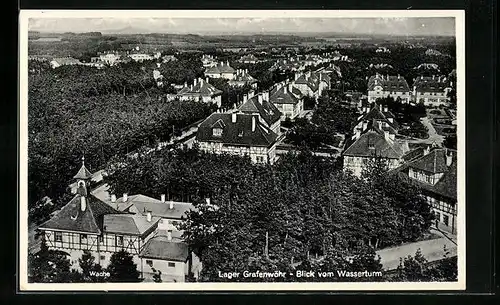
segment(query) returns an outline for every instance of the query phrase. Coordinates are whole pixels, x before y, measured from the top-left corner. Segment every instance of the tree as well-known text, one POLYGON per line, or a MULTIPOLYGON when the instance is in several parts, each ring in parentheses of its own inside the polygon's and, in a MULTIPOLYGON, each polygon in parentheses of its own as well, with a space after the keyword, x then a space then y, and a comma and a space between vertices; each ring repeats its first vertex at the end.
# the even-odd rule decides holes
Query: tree
POLYGON ((139 278, 140 274, 137 269, 137 265, 133 261, 133 257, 129 253, 124 250, 121 250, 112 254, 109 265, 107 270, 110 274, 109 282, 139 282, 140 280, 139 278))
POLYGON ((105 281, 104 277, 97 277, 90 274, 94 272, 99 273, 103 271, 103 270, 100 264, 95 263, 95 257, 88 250, 84 250, 82 257, 78 259, 79 265, 82 270, 82 281, 87 282, 103 282, 105 281))
POLYGON ((29 254, 28 259, 28 267, 29 281, 36 283, 67 283, 76 281, 78 277, 77 272, 71 271, 70 268, 70 261, 63 252, 53 250, 49 250, 44 239, 41 240, 41 249, 35 254, 29 254))
POLYGON ((426 271, 426 267, 427 261, 421 252, 421 249, 418 249, 414 256, 410 255, 403 259, 400 259, 400 264, 397 269, 397 279, 400 281, 419 281, 417 282, 425 281, 429 281, 430 278, 426 271))

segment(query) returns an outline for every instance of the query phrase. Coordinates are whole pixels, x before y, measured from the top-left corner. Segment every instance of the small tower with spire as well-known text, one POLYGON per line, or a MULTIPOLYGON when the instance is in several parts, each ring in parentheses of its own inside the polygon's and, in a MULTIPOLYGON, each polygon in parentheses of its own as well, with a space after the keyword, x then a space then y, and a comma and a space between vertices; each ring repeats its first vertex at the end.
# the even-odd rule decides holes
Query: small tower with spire
POLYGON ((92 178, 92 174, 90 172, 85 166, 85 159, 83 155, 82 157, 82 165, 78 172, 77 173, 73 178, 77 180, 77 192, 81 197, 81 207, 82 211, 84 211, 86 207, 86 198, 88 194, 87 188, 88 189, 90 185, 90 179, 92 178))

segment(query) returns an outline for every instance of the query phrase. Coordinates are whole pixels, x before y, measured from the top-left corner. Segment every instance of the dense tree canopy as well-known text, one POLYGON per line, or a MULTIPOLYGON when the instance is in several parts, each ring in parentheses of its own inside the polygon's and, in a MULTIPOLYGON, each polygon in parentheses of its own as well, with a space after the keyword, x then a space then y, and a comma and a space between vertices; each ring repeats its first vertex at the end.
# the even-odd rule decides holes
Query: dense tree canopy
POLYGON ((259 268, 271 270, 278 265, 285 269, 291 268, 294 263, 322 260, 331 252, 344 257, 359 255, 355 263, 370 265, 374 271, 378 268, 374 255, 367 257, 368 249, 380 248, 415 240, 428 230, 431 222, 426 220, 430 214, 429 206, 419 195, 418 190, 396 177, 371 179, 359 179, 338 169, 333 159, 316 157, 305 151, 297 155, 291 154, 283 156, 275 165, 253 165, 249 159, 237 156, 205 154, 194 149, 180 150, 160 151, 129 161, 127 166, 117 170, 108 179, 112 192, 136 194, 140 193, 155 197, 165 194, 173 200, 187 200, 193 202, 198 211, 189 213, 184 237, 192 249, 199 255, 204 265, 202 280, 221 280, 217 275, 219 270, 244 270, 259 268), (209 197, 210 205, 205 204, 209 197))
POLYGON ((101 70, 80 66, 64 66, 45 73, 32 75, 29 80, 28 122, 29 140, 28 160, 29 172, 29 199, 30 215, 36 220, 42 220, 48 216, 47 211, 37 209, 43 206, 40 200, 46 196, 52 198, 56 207, 67 202, 67 198, 62 197, 80 165, 80 158, 85 154, 87 167, 92 171, 102 169, 113 156, 127 154, 145 145, 152 146, 160 142, 169 140, 174 132, 177 136, 183 128, 208 116, 213 110, 213 106, 202 103, 187 101, 165 101, 161 90, 156 87, 152 79, 152 74, 145 71, 141 65, 132 63, 101 70))

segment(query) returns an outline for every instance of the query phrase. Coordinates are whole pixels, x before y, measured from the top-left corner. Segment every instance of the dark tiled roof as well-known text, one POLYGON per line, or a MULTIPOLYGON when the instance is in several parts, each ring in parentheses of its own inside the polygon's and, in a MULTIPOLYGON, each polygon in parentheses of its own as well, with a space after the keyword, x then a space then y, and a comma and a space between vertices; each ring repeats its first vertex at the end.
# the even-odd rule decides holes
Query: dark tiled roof
POLYGON ((296 88, 292 86, 291 91, 292 89, 292 94, 289 89, 290 89, 288 85, 284 85, 286 86, 279 89, 276 88, 270 91, 270 102, 274 104, 292 104, 294 105, 300 102, 300 99, 297 97, 301 95, 300 91, 296 88), (285 88, 286 87, 286 94, 285 92, 285 88))
POLYGON ((440 77, 419 77, 415 79, 414 80, 414 86, 417 92, 444 92, 445 88, 449 87, 449 82, 451 82, 444 77, 442 76, 440 77))
POLYGON ((181 89, 177 94, 177 95, 182 96, 208 96, 212 97, 217 96, 222 94, 222 91, 216 88, 211 84, 203 80, 199 80, 191 89, 191 86, 186 86, 181 89))
MULTIPOLYGON (((408 164, 408 166, 413 168, 431 173, 443 173, 447 171, 448 167, 446 164, 446 157, 447 151, 453 155, 457 154, 454 150, 440 149, 432 149, 428 154, 421 157, 408 164)), ((454 155, 452 158, 456 158, 454 155)))
POLYGON ((263 99, 261 104, 258 100, 258 96, 255 96, 245 102, 239 107, 239 111, 250 114, 254 113, 258 113, 269 126, 280 120, 282 113, 270 102, 263 99))
POLYGON ((85 232, 99 234, 102 232, 104 215, 111 214, 121 214, 122 212, 116 210, 92 195, 87 197, 87 203, 85 211, 82 212, 80 208, 80 199, 81 195, 77 194, 73 199, 68 202, 56 215, 41 225, 40 228, 58 230, 63 230, 79 232, 85 232))
POLYGON ((169 241, 168 237, 159 235, 152 238, 145 244, 143 249, 139 255, 140 257, 147 258, 163 260, 175 261, 182 262, 186 262, 189 254, 187 244, 181 242, 169 241))
POLYGON ((390 172, 395 173, 408 179, 418 186, 425 192, 442 196, 457 201, 457 168, 456 151, 452 150, 448 150, 452 155, 452 162, 450 166, 446 166, 446 163, 443 164, 443 160, 439 160, 446 154, 447 149, 441 148, 437 148, 432 150, 427 154, 415 160, 404 164, 390 172), (423 170, 431 170, 430 172, 437 170, 433 173, 443 173, 443 176, 434 184, 432 184, 417 180, 409 177, 409 168, 411 167, 423 170), (435 164, 435 158, 437 159, 435 164))
POLYGON ((372 108, 371 108, 369 112, 364 114, 363 117, 357 122, 373 121, 371 120, 383 121, 387 123, 391 128, 393 131, 397 131, 399 128, 399 124, 394 120, 395 116, 389 111, 381 111, 379 107, 375 102, 372 108), (389 118, 393 118, 393 122, 389 122, 389 118))
POLYGON ((261 123, 257 117, 255 119, 255 131, 252 131, 252 115, 240 113, 236 114, 236 123, 232 122, 232 113, 214 113, 206 119, 200 125, 196 136, 196 140, 202 142, 218 142, 226 144, 249 146, 263 146, 268 147, 276 141, 277 135, 267 127, 261 123), (213 127, 221 120, 223 127, 222 135, 219 137, 213 135, 213 127))
POLYGON ((128 235, 132 235, 145 236, 151 233, 156 228, 157 224, 161 218, 159 217, 152 217, 150 223, 144 215, 120 214, 110 214, 108 215, 104 215, 103 230, 105 232, 128 235))
POLYGON ((376 156, 391 159, 398 159, 402 158, 406 151, 404 144, 395 140, 386 140, 383 132, 374 128, 369 128, 344 151, 343 155, 349 156, 366 157, 372 157, 376 156))
POLYGON ((370 77, 368 81, 368 91, 374 90, 375 86, 381 85, 384 91, 406 92, 410 91, 408 84, 404 77, 400 76, 383 76, 379 74, 370 77))

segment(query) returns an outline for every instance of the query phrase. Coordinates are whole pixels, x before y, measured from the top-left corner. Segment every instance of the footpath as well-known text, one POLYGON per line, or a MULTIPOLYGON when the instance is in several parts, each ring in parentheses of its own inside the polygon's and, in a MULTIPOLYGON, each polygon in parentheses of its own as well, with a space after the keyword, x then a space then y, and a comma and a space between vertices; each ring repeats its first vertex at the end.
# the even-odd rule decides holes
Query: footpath
POLYGON ((449 256, 455 256, 457 253, 456 238, 444 235, 438 231, 432 230, 436 234, 441 235, 441 237, 434 239, 426 240, 394 247, 383 249, 375 252, 380 256, 383 267, 383 270, 394 270, 400 265, 400 258, 404 258, 410 255, 413 257, 419 248, 424 257, 430 262, 436 261, 442 259, 445 254, 445 246, 449 256))

